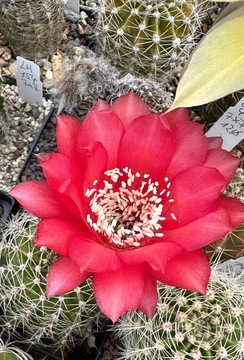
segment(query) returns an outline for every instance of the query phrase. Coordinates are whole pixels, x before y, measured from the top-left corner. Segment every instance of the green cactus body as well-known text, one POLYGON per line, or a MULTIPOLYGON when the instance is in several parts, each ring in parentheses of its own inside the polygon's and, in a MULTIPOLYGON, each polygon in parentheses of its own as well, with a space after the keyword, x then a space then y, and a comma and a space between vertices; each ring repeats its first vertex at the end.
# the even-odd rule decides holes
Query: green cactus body
POLYGON ((13 1, 5 0, 0 0, 0 30, 5 36, 16 55, 24 56, 29 59, 37 59, 48 55, 57 49, 62 39, 62 31, 64 23, 63 8, 64 4, 62 0, 17 0, 13 1))
POLYGON ((99 329, 99 323, 102 327, 105 321, 98 308, 95 302, 92 289, 89 280, 71 292, 63 296, 53 297, 48 299, 45 294, 46 288, 46 277, 51 265, 57 255, 43 247, 33 247, 33 242, 35 234, 37 219, 30 215, 23 213, 22 215, 18 214, 14 219, 10 220, 3 232, 3 238, 0 244, 0 305, 2 309, 2 313, 0 323, 5 330, 12 332, 20 328, 24 336, 30 343, 41 343, 45 337, 50 344, 61 350, 71 347, 76 344, 91 336, 92 332, 99 329))
POLYGON ((187 57, 193 45, 199 31, 199 17, 197 1, 172 0, 103 0, 97 27, 97 35, 102 51, 116 64, 123 69, 132 73, 159 76, 183 63, 187 57))
POLYGON ((156 312, 153 318, 149 319, 141 313, 137 312, 127 313, 113 328, 116 334, 121 340, 123 347, 120 354, 119 360, 218 360, 222 359, 229 360, 244 360, 244 326, 243 322, 244 312, 244 293, 239 282, 236 278, 228 278, 226 274, 214 270, 206 297, 199 294, 159 284, 159 300, 156 312))

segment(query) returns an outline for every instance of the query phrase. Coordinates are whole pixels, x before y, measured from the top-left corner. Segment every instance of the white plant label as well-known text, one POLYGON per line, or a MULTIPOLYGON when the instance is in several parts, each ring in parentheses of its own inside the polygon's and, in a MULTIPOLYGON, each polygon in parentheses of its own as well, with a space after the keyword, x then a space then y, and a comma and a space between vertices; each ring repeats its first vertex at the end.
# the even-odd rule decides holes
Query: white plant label
POLYGON ((39 66, 32 62, 22 57, 18 56, 17 59, 17 67, 16 78, 18 90, 19 97, 23 100, 29 103, 37 104, 38 105, 42 105, 43 87, 42 83, 40 80, 40 70, 39 66))
POLYGON ((207 132, 205 135, 208 137, 212 137, 221 136, 223 139, 223 143, 222 148, 228 151, 232 150, 244 137, 244 96, 234 107, 230 107, 219 119, 207 132))
POLYGON ((66 6, 75 12, 79 14, 80 12, 80 7, 79 0, 66 0, 66 6))

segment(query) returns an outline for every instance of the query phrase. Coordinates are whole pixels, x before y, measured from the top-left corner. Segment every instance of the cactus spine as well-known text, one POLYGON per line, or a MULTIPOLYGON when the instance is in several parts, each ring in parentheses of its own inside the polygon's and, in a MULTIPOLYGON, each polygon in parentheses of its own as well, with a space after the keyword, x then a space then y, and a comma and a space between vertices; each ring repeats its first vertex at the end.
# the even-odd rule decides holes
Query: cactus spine
POLYGON ((112 59, 115 64, 122 68, 127 72, 138 74, 151 75, 158 77, 170 70, 175 70, 179 65, 184 63, 192 47, 199 34, 200 25, 200 20, 198 2, 194 0, 189 1, 181 0, 164 0, 102 0, 100 14, 96 31, 99 42, 102 52, 112 59))
POLYGON ((63 9, 63 0, 17 0, 13 1, 5 0, 0 0, 0 15, 1 19, 0 24, 0 30, 5 36, 16 55, 20 55, 30 59, 36 59, 47 55, 56 50, 62 38, 62 29, 64 24, 63 9))
POLYGON ((89 281, 65 295, 48 299, 45 294, 46 282, 46 276, 50 267, 57 255, 43 247, 39 248, 33 247, 36 225, 38 220, 27 213, 19 214, 9 221, 6 227, 3 231, 2 241, 0 243, 0 305, 2 309, 1 325, 6 331, 13 332, 20 327, 27 342, 43 344, 43 338, 49 339, 51 344, 61 351, 66 348, 71 347, 87 338, 91 336, 92 332, 98 330, 100 320, 101 325, 105 318, 101 314, 95 302, 92 290, 89 281), (91 328, 95 325, 95 329, 91 328))
POLYGON ((244 326, 243 322, 244 310, 244 292, 237 277, 232 278, 214 269, 206 297, 199 294, 159 284, 159 300, 156 313, 153 318, 149 319, 141 313, 137 312, 127 313, 113 328, 117 336, 121 339, 123 348, 119 356, 120 360, 188 360, 242 360, 244 356, 244 326))

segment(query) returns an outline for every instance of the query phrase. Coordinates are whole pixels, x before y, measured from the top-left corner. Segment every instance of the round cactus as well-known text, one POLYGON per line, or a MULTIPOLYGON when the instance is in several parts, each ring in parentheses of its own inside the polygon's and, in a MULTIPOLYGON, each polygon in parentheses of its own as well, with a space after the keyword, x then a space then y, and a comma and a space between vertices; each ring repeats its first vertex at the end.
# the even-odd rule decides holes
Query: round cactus
MULTIPOLYGON (((17 214, 5 227, 0 245, 0 304, 2 311, 0 322, 2 327, 7 331, 13 332, 19 328, 28 342, 35 343, 43 343, 43 338, 47 339, 50 344, 61 351, 65 348, 68 348, 92 336, 92 332, 94 332, 105 322, 105 318, 101 314, 95 302, 92 289, 89 281, 85 282, 82 286, 63 296, 53 297, 48 299, 45 294, 46 286, 46 276, 50 267, 57 255, 43 247, 33 247, 33 241, 38 220, 29 214, 24 213, 22 214, 17 214)), ((43 345, 47 345, 46 340, 43 345)))
POLYGON ((13 1, 5 0, 0 0, 0 15, 1 19, 0 24, 0 30, 6 37, 15 54, 23 56, 32 59, 40 58, 47 55, 56 50, 62 39, 62 30, 64 23, 64 12, 63 7, 65 3, 61 0, 17 0, 13 1))
POLYGON ((244 310, 244 294, 237 277, 228 277, 226 273, 214 270, 212 276, 206 296, 159 284, 159 301, 156 314, 150 319, 138 312, 127 313, 113 328, 123 345, 119 359, 124 360, 159 360, 163 359, 174 360, 244 360, 244 326, 243 322, 244 310))
POLYGON ((200 24, 200 19, 198 1, 192 0, 188 1, 182 0, 164 0, 102 0, 100 13, 96 31, 98 40, 103 53, 104 53, 116 64, 127 72, 138 74, 152 75, 157 77, 170 70, 175 70, 179 64, 183 64, 187 58, 199 34, 200 24))

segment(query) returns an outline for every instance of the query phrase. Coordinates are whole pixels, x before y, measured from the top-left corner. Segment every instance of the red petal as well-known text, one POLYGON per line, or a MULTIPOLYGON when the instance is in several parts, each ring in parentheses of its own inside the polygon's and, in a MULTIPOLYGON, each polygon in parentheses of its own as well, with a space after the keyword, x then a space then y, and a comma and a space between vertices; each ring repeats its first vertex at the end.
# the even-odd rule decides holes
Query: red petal
POLYGON ((39 222, 36 235, 35 244, 37 246, 44 246, 62 255, 68 255, 68 243, 71 236, 79 235, 81 237, 89 237, 90 233, 84 224, 80 220, 79 222, 71 219, 49 218, 50 219, 45 219, 39 222))
POLYGON ((222 207, 219 207, 214 211, 199 219, 183 227, 171 230, 164 230, 164 241, 171 241, 175 242, 179 244, 186 250, 190 251, 199 249, 209 244, 223 236, 233 229, 230 223, 230 218, 227 210, 222 207))
POLYGON ((216 169, 197 166, 186 170, 178 174, 172 181, 170 188, 170 198, 175 200, 172 203, 168 202, 165 205, 164 215, 166 218, 164 225, 166 229, 170 228, 181 227, 204 216, 213 211, 216 207, 216 200, 225 187, 226 186, 226 182, 223 176, 216 169), (178 220, 173 219, 170 214, 174 214, 178 220))
POLYGON ((145 314, 149 317, 152 318, 155 312, 157 304, 157 296, 158 298, 157 291, 157 281, 152 277, 149 274, 145 273, 144 287, 143 288, 142 294, 138 308, 145 314))
POLYGON ((174 136, 169 129, 167 122, 163 125, 160 118, 157 114, 149 114, 136 119, 127 130, 121 142, 118 161, 121 168, 126 167, 131 168, 134 173, 139 172, 141 175, 148 174, 152 177, 154 181, 159 179, 162 177, 170 162, 174 151, 174 136))
POLYGON ((96 179, 98 183, 97 188, 100 182, 98 181, 103 180, 103 176, 104 172, 107 168, 108 160, 108 156, 106 151, 104 147, 101 143, 96 143, 90 150, 86 155, 87 159, 87 165, 85 171, 83 183, 84 191, 88 190, 86 189, 91 189, 95 187, 93 184, 96 179))
POLYGON ((157 273, 157 275, 155 271, 155 276, 157 276, 158 280, 168 285, 177 287, 191 291, 198 292, 205 295, 211 271, 208 259, 206 255, 203 251, 199 250, 198 251, 188 252, 183 253, 170 260, 167 264, 164 274, 157 273))
POLYGON ((180 108, 172 111, 168 113, 161 115, 162 119, 165 118, 167 119, 169 123, 175 139, 177 146, 174 155, 167 171, 167 176, 171 178, 180 172, 191 167, 198 165, 202 165, 205 160, 207 152, 208 140, 204 137, 203 132, 203 126, 199 124, 192 121, 191 120, 186 110, 187 109, 180 108))
POLYGON ((88 147, 94 143, 101 142, 105 148, 108 154, 109 158, 108 163, 108 167, 111 168, 115 167, 117 159, 118 149, 121 138, 124 133, 124 128, 121 121, 116 114, 110 111, 96 111, 92 110, 86 117, 82 125, 82 127, 78 135, 78 147, 88 147))
POLYGON ((82 175, 80 170, 77 166, 75 162, 66 156, 62 154, 56 153, 51 153, 48 158, 46 158, 40 163, 49 186, 57 198, 63 205, 66 211, 74 216, 79 216, 79 214, 83 212, 82 206, 81 189, 82 179, 82 175))
POLYGON ((112 107, 105 101, 100 99, 98 99, 93 108, 93 110, 97 111, 108 110, 112 107))
POLYGON ((161 242, 163 243, 158 243, 140 247, 136 249, 130 250, 128 251, 118 252, 118 256, 125 262, 131 265, 141 264, 145 262, 149 263, 153 268, 158 269, 163 272, 167 262, 172 258, 182 252, 182 247, 177 244, 168 242, 161 242))
POLYGON ((121 262, 118 256, 117 257, 117 252, 107 247, 101 245, 95 241, 90 241, 81 237, 73 237, 69 242, 68 248, 69 254, 70 259, 80 268, 80 271, 99 272, 110 271, 114 271, 118 270, 121 266, 121 262))
POLYGON ((98 305, 103 313, 114 322, 127 311, 131 311, 137 309, 140 305, 142 294, 144 287, 145 276, 144 269, 139 266, 131 266, 127 265, 115 272, 97 273, 93 274, 93 287, 96 300, 98 305))
POLYGON ((212 167, 218 169, 221 174, 225 177, 227 183, 229 183, 235 174, 238 165, 240 161, 240 159, 234 156, 228 152, 224 150, 220 149, 212 149, 208 151, 206 160, 205 161, 204 166, 212 167))
POLYGON ((117 114, 121 120, 123 124, 125 129, 127 129, 135 118, 139 117, 143 115, 149 114, 150 112, 147 106, 144 102, 139 96, 132 92, 130 92, 124 95, 123 95, 117 99, 114 103, 111 108, 111 110, 117 114))
POLYGON ((38 217, 42 218, 55 217, 63 217, 64 209, 63 209, 46 182, 33 180, 34 181, 29 181, 18 184, 10 191, 10 195, 12 195, 25 209, 38 217))
POLYGON ((76 157, 77 141, 77 136, 82 125, 82 123, 73 117, 66 115, 58 115, 57 118, 57 124, 56 135, 58 148, 59 152, 73 159, 76 157))
POLYGON ((208 149, 220 149, 222 146, 223 142, 223 138, 221 137, 209 137, 207 138, 208 142, 208 149))
POLYGON ((60 257, 52 266, 49 272, 47 280, 47 296, 50 297, 55 296, 62 295, 73 290, 88 278, 91 276, 87 273, 81 273, 78 267, 70 261, 70 259, 66 257, 60 257))
POLYGON ((217 204, 224 207, 227 210, 230 217, 231 224, 232 228, 231 230, 235 229, 238 226, 243 223, 244 223, 244 203, 234 198, 228 197, 223 195, 218 199, 217 204))

